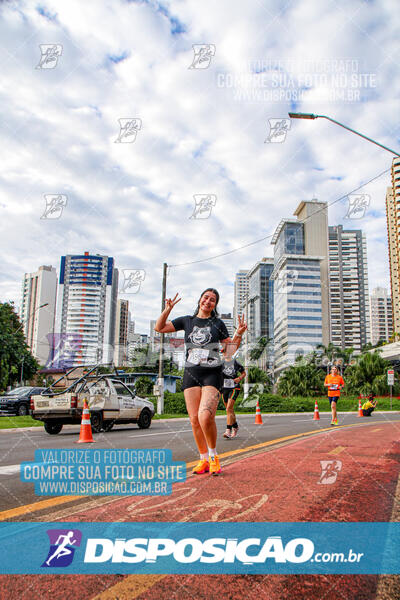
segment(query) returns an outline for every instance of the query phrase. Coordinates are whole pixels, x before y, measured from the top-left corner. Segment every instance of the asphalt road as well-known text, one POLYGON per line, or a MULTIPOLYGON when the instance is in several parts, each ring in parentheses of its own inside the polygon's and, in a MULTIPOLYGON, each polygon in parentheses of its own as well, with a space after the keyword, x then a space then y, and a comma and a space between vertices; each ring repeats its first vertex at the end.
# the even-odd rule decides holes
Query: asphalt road
MULTIPOLYGON (((53 436, 48 435, 42 428, 0 431, 0 511, 6 510, 34 503, 47 497, 35 496, 33 484, 20 482, 20 462, 34 460, 35 449, 66 449, 75 448, 79 435, 79 426, 65 426, 60 434, 53 436)), ((152 448, 173 450, 173 459, 189 462, 196 460, 197 453, 188 419, 154 420, 149 430, 141 430, 136 426, 117 426, 110 432, 93 435, 96 443, 79 446, 87 448, 145 449, 152 448)), ((218 439, 217 447, 219 454, 295 434, 299 434, 330 427, 330 415, 322 413, 320 421, 314 421, 312 414, 297 413, 284 415, 263 415, 263 425, 254 425, 254 415, 242 415, 238 416, 239 428, 239 436, 232 440, 225 440, 222 436, 225 429, 225 416, 217 417, 218 439)), ((398 413, 378 413, 368 418, 361 419, 354 413, 339 413, 339 425, 345 425, 386 421, 400 418, 398 413)))

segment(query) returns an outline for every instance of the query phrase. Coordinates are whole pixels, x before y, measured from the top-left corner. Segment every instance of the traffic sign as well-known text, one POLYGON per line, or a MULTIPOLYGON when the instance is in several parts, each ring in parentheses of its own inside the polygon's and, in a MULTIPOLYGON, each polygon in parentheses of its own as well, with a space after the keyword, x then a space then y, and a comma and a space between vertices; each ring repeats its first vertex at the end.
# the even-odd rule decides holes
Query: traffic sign
POLYGON ((394 369, 393 371, 392 369, 387 371, 387 383, 389 386, 393 386, 394 384, 394 369))

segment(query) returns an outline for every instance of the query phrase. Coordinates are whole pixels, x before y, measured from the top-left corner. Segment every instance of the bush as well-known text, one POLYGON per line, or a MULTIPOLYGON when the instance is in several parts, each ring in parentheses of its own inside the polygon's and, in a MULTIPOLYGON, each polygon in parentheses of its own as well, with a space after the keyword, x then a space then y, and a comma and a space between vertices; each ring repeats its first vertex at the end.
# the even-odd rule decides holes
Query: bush
POLYGON ((184 398, 184 392, 178 392, 174 394, 165 390, 164 397, 164 412, 168 414, 180 414, 187 413, 186 404, 184 398))
POLYGON ((135 386, 136 392, 138 396, 144 396, 152 394, 153 390, 153 383, 151 378, 145 376, 141 376, 137 378, 135 382, 135 386))

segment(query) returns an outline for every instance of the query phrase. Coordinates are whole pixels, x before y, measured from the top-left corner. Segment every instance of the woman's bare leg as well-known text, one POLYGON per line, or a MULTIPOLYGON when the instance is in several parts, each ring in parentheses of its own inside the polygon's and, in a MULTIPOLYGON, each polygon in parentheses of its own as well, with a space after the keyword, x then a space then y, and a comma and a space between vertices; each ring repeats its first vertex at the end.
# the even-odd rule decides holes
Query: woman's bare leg
POLYGON ((209 448, 213 449, 216 447, 217 435, 217 431, 215 419, 215 416, 220 395, 219 391, 214 386, 204 386, 201 390, 201 399, 198 412, 198 419, 207 444, 209 448))
POLYGON ((226 408, 227 412, 227 423, 228 425, 232 425, 236 422, 236 418, 234 410, 235 399, 234 401, 232 397, 230 397, 227 404, 226 408))
POLYGON ((208 453, 207 442, 201 426, 199 422, 199 416, 198 416, 201 399, 201 387, 192 387, 184 390, 184 396, 196 444, 200 454, 204 454, 208 453))

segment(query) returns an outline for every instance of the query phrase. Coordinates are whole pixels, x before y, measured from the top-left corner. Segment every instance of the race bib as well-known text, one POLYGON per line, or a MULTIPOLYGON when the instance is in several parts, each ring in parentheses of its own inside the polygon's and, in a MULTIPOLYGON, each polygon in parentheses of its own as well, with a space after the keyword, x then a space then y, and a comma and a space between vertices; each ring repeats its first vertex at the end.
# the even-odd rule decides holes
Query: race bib
POLYGON ((223 387, 226 388, 234 388, 235 386, 234 380, 232 379, 224 379, 223 387))
POLYGON ((200 348, 194 348, 189 351, 188 358, 188 360, 191 364, 196 365, 202 364, 207 362, 207 359, 209 355, 209 350, 200 348))
POLYGON ((339 386, 337 384, 333 384, 330 386, 330 390, 337 390, 339 386))

